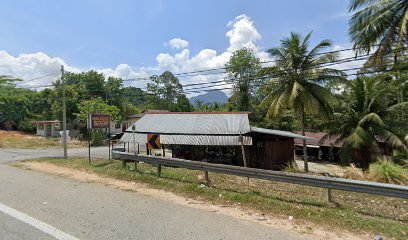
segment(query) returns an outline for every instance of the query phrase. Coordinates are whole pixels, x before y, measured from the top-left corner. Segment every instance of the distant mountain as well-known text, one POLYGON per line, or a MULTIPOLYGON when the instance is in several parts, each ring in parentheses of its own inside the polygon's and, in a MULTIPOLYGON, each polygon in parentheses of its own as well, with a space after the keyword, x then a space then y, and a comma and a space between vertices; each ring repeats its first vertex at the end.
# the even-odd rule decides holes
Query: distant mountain
POLYGON ((228 98, 226 94, 224 92, 220 91, 210 91, 204 94, 192 97, 189 100, 191 104, 196 105, 196 101, 198 100, 202 102, 204 104, 209 103, 213 103, 215 102, 223 104, 228 102, 228 98))

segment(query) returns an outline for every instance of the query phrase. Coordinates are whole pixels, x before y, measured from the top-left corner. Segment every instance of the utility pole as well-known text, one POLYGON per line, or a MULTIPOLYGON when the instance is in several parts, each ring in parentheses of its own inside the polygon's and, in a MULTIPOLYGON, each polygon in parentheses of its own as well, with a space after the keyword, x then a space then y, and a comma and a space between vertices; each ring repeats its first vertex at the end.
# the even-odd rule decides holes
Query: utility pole
POLYGON ((63 137, 64 153, 64 157, 66 160, 68 156, 67 153, 67 144, 66 125, 66 101, 65 90, 64 71, 64 67, 65 66, 61 65, 61 77, 62 93, 62 97, 63 123, 62 122, 63 128, 63 137))

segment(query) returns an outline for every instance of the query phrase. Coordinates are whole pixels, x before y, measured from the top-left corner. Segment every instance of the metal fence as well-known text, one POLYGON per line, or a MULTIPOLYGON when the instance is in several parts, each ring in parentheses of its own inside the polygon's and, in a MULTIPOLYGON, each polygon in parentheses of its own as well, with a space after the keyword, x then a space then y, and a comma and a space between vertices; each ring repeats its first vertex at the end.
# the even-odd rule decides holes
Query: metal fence
POLYGON ((195 170, 200 170, 208 172, 213 172, 253 178, 269 180, 316 187, 327 189, 327 199, 331 202, 331 189, 364 193, 408 199, 408 186, 381 183, 346 179, 322 176, 314 176, 303 174, 291 173, 276 171, 244 167, 210 163, 187 160, 182 159, 168 158, 157 156, 136 155, 133 153, 128 153, 122 152, 118 149, 111 152, 114 159, 122 160, 123 163, 130 162, 141 162, 158 165, 158 174, 160 177, 161 165, 166 166, 178 167, 195 170))

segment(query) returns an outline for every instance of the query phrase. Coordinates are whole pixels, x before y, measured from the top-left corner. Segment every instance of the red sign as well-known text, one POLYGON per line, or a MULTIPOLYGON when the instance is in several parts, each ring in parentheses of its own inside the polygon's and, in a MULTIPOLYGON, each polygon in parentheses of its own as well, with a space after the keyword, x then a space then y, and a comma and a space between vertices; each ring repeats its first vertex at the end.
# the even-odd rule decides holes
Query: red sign
POLYGON ((110 115, 106 114, 97 114, 93 113, 88 115, 88 128, 92 129, 99 128, 109 128, 110 126, 110 115))

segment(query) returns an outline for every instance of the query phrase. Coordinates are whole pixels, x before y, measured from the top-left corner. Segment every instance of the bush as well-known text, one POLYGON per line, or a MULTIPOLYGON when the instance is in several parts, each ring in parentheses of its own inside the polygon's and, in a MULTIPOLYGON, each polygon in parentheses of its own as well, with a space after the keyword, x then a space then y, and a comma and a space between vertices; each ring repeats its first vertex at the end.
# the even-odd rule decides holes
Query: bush
POLYGON ((287 165, 283 170, 283 171, 288 172, 296 173, 300 172, 296 162, 295 160, 290 160, 292 161, 289 161, 287 165))
POLYGON ((99 129, 93 129, 92 132, 92 145, 95 146, 100 146, 104 145, 104 141, 106 137, 104 131, 105 130, 99 129))
POLYGON ((345 168, 345 171, 343 177, 345 178, 359 180, 365 180, 365 177, 363 171, 355 166, 355 164, 350 164, 350 166, 345 168))
POLYGON ((384 158, 379 158, 377 162, 370 164, 369 171, 369 175, 372 180, 381 182, 397 184, 406 184, 408 181, 407 170, 405 169, 401 166, 392 162, 387 159, 383 157, 384 158))
POLYGON ((18 126, 18 130, 29 133, 35 133, 36 129, 36 125, 31 123, 31 121, 27 120, 23 121, 21 121, 18 126))

